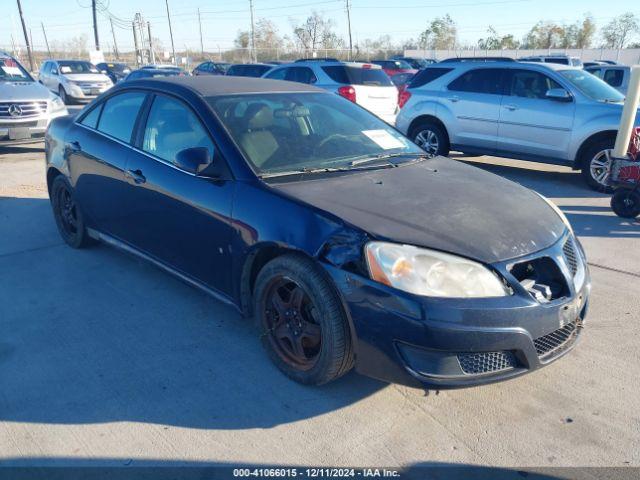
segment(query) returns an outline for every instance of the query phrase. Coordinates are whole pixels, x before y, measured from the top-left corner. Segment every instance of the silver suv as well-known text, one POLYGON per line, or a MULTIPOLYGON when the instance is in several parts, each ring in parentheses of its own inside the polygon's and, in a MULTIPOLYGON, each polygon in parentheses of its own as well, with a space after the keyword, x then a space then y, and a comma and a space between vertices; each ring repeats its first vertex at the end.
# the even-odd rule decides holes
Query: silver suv
POLYGON ((36 82, 22 65, 8 54, 0 52, 0 145, 16 144, 34 142, 43 140, 47 126, 53 118, 68 114, 67 110, 61 99, 36 82))
POLYGON ((564 65, 548 63, 487 62, 483 63, 436 64, 420 71, 401 95, 401 109, 396 122, 397 128, 430 153, 446 155, 451 150, 472 154, 484 154, 563 165, 582 170, 583 177, 591 188, 605 190, 609 167, 606 151, 614 145, 623 105, 624 96, 595 76, 581 69, 564 65))
POLYGON ((87 61, 77 60, 48 60, 42 64, 39 74, 39 81, 53 92, 59 95, 66 105, 75 102, 88 102, 112 87, 113 83, 109 77, 98 70, 96 66, 87 61))

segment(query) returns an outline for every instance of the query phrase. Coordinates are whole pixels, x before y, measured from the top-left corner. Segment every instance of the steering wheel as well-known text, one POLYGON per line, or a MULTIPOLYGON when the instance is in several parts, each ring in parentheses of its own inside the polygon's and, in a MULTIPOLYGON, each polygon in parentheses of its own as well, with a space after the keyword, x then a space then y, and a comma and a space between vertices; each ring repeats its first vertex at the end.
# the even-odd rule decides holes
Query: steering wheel
POLYGON ((323 148, 326 144, 332 141, 340 139, 347 139, 350 137, 349 136, 342 134, 337 133, 333 133, 319 142, 316 146, 315 149, 316 150, 323 148))

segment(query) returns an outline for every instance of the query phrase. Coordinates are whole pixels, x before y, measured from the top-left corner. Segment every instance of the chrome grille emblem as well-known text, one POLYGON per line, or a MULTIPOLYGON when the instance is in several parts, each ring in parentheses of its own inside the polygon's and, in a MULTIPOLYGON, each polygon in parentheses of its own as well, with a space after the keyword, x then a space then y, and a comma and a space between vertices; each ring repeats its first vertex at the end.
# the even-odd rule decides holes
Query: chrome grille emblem
POLYGON ((22 116, 23 112, 21 107, 20 106, 16 104, 11 104, 8 109, 8 114, 9 112, 10 116, 15 117, 22 116))

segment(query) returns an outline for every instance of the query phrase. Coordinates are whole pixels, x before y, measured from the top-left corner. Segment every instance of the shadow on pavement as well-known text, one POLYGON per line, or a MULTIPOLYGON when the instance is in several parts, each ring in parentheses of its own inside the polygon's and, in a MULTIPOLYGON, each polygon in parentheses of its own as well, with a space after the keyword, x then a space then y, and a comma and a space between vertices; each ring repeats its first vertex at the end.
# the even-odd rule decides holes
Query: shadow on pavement
POLYGON ((0 146, 0 158, 1 160, 3 155, 15 154, 38 153, 44 153, 44 142, 36 142, 38 143, 20 145, 0 146))
POLYGON ((0 354, 0 420, 14 422, 72 424, 131 421, 209 429, 267 428, 312 417, 344 408, 386 387, 386 384, 353 373, 322 387, 306 387, 289 380, 273 366, 261 344, 257 328, 232 309, 144 262, 103 245, 76 251, 63 244, 57 235, 47 199, 0 198, 0 354), (3 232, 8 224, 22 232, 3 232), (16 222, 14 216, 29 217, 16 222))

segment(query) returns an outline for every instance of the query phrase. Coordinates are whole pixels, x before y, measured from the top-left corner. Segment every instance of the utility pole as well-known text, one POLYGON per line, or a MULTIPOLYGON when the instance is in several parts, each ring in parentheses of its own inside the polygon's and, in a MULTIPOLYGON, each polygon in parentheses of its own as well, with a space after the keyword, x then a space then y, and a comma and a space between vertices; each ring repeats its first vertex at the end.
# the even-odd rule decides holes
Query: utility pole
POLYGON ((51 53, 45 29, 43 24, 41 21, 41 25, 44 38, 48 54, 48 57, 51 58, 51 53))
POLYGON ((251 47, 253 60, 256 64, 257 62, 257 54, 255 44, 255 32, 254 19, 253 0, 249 0, 250 9, 251 27, 251 47))
POLYGON ((138 50, 138 40, 136 28, 136 22, 132 20, 132 25, 134 41, 135 56, 136 66, 140 66, 138 50))
POLYGON ((174 41, 172 31, 171 19, 169 9, 168 0, 165 0, 169 27, 171 42, 172 50, 174 65, 177 65, 177 61, 175 52, 174 41))
POLYGON ((203 37, 202 34, 202 26, 201 21, 200 10, 198 7, 198 11, 199 31, 200 35, 201 51, 201 56, 204 57, 203 37))
POLYGON ((20 17, 23 31, 26 45, 27 49, 30 66, 30 71, 34 71, 34 65, 31 47, 23 15, 21 4, 21 0, 17 0, 17 3, 20 17))
POLYGON ((351 29, 350 8, 350 0, 346 0, 346 10, 348 23, 349 45, 349 60, 351 60, 352 56, 352 34, 351 29))
POLYGON ((92 10, 93 22, 94 36, 96 52, 97 51, 101 50, 100 49, 98 33, 97 24, 96 3, 96 0, 92 0, 92 10))
POLYGON ((153 48, 153 44, 152 39, 150 22, 147 22, 148 35, 149 45, 149 55, 150 63, 153 64, 155 63, 155 56, 153 48))
POLYGON ((109 17, 112 34, 114 46, 114 51, 116 59, 119 60, 119 54, 116 39, 115 33, 113 25, 113 21, 111 17, 109 17))

